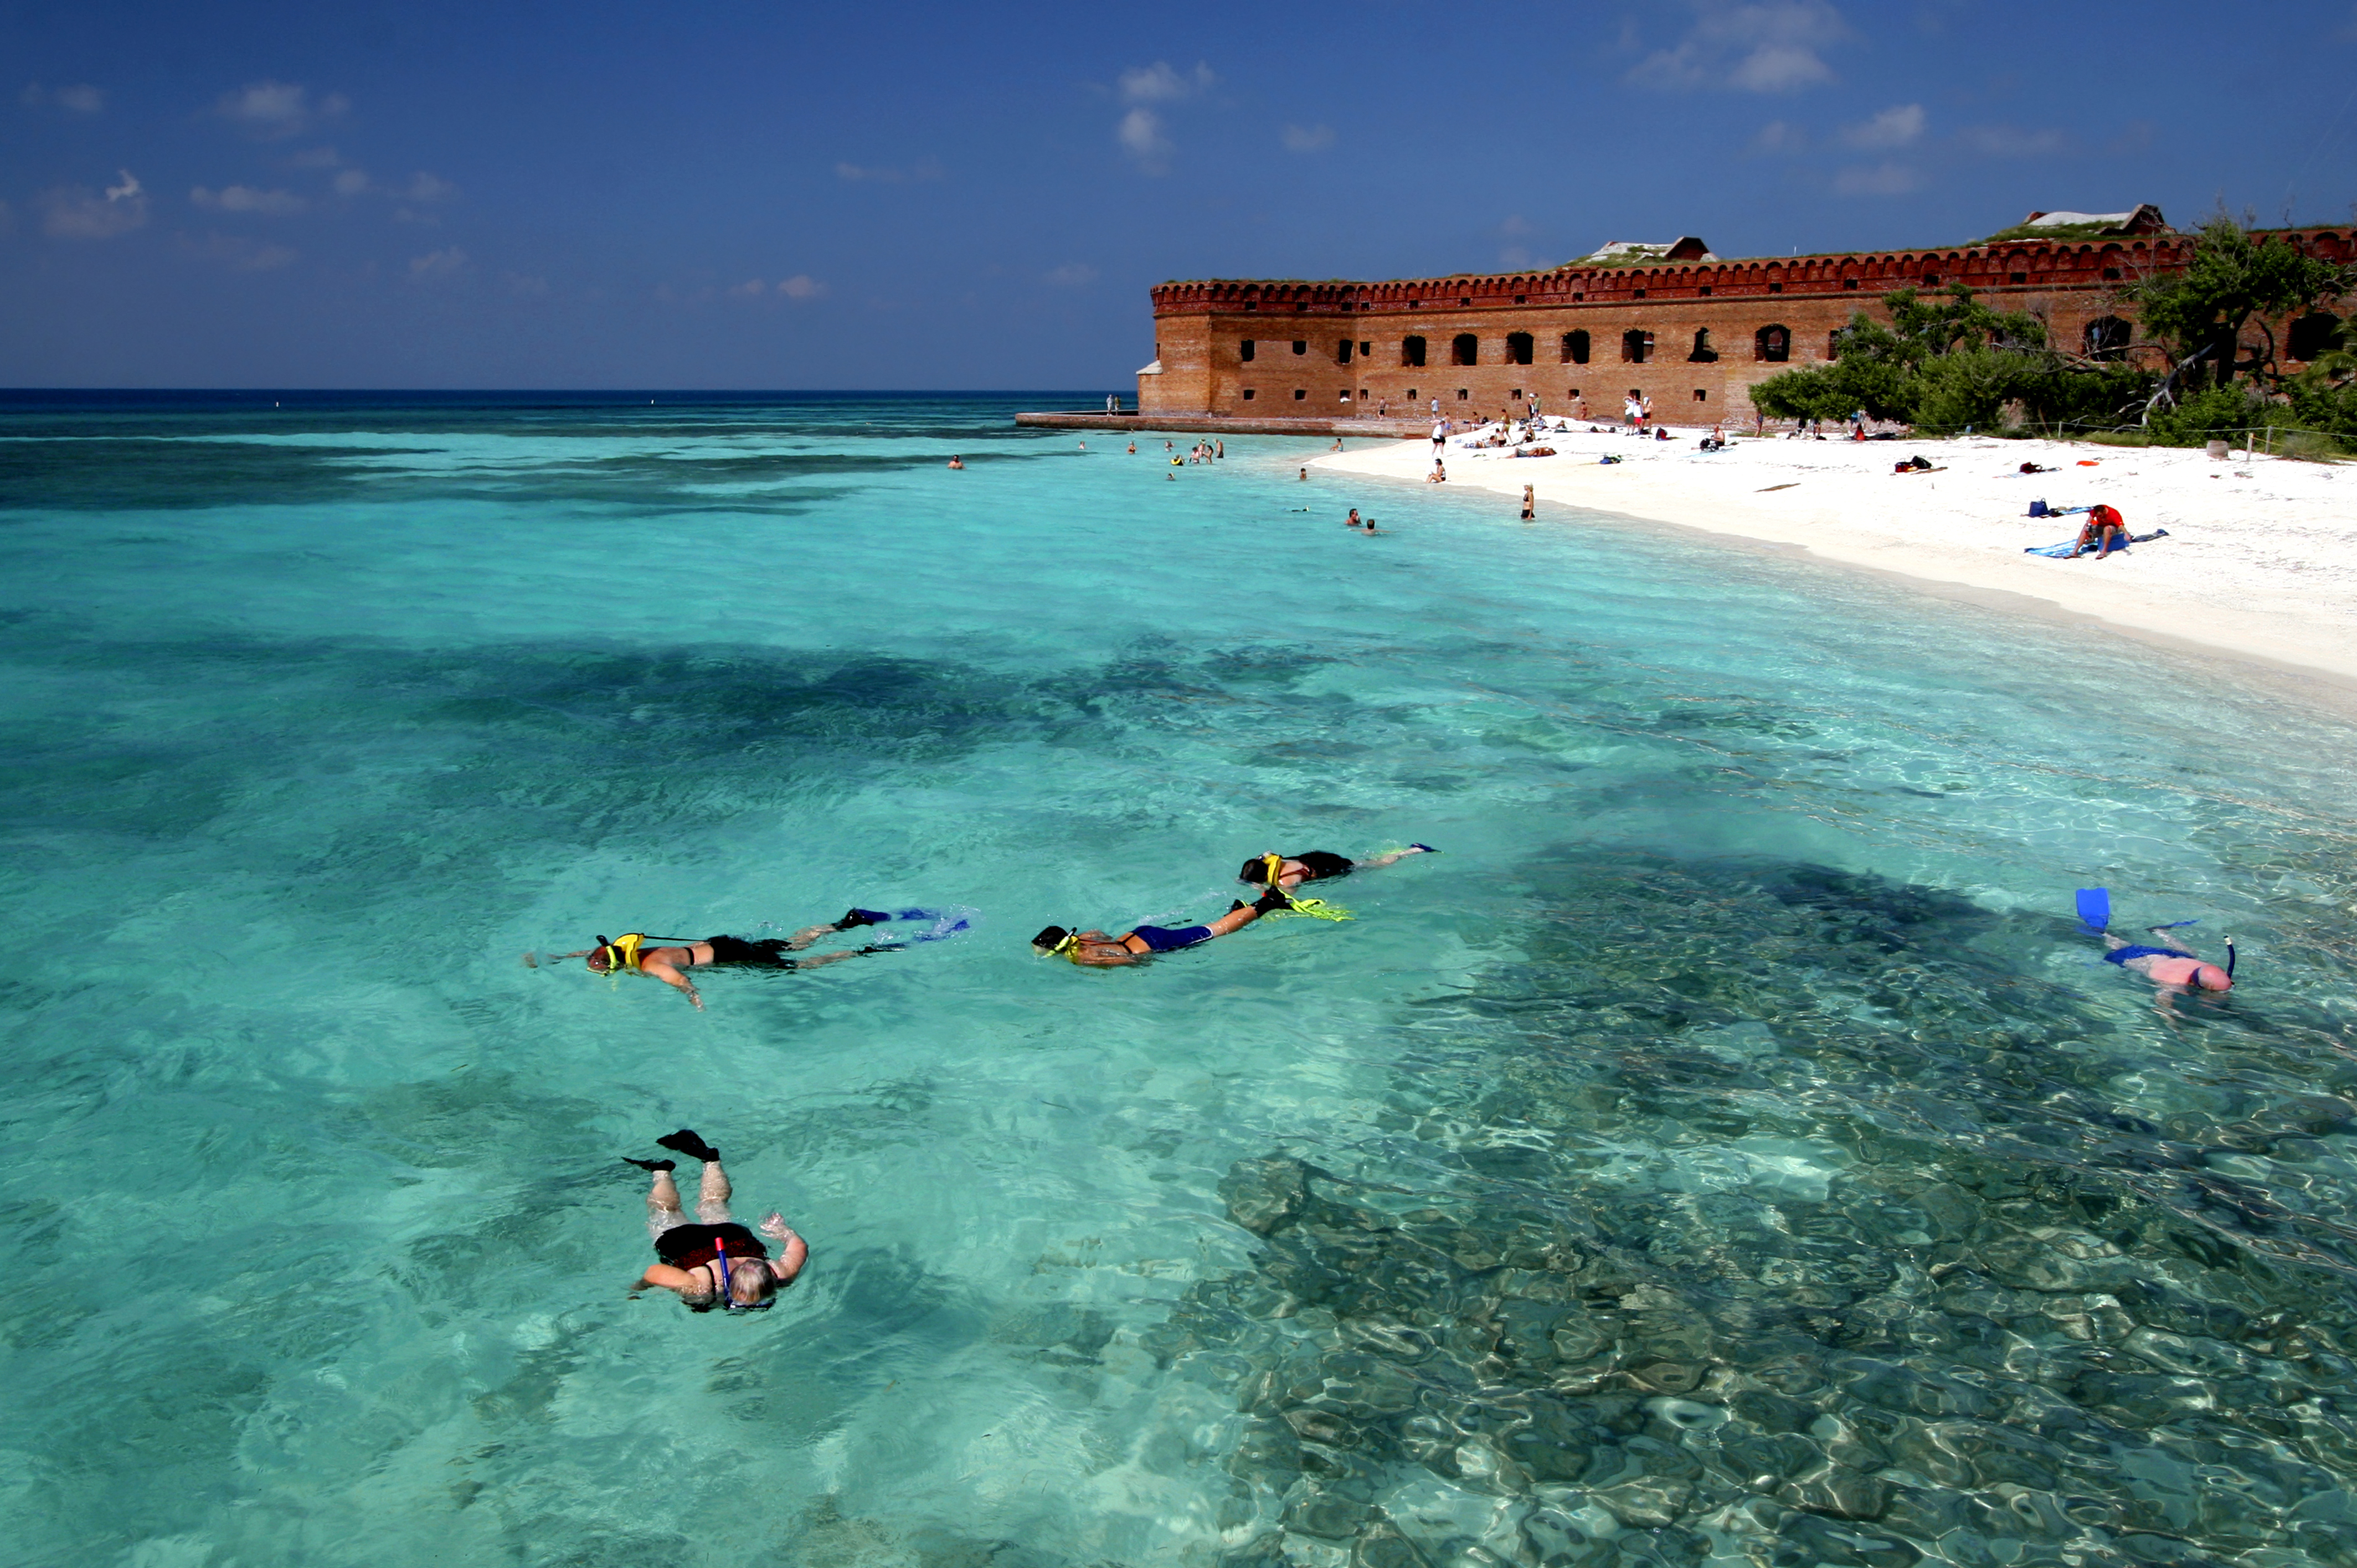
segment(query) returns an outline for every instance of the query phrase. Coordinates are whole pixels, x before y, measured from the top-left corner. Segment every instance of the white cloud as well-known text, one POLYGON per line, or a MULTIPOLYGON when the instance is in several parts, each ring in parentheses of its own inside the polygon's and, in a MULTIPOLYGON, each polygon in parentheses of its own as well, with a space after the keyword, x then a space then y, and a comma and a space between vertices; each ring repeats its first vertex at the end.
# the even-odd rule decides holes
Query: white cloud
POLYGON ((1512 214, 1504 219, 1498 227, 1497 231, 1501 236, 1509 237, 1525 236, 1534 232, 1534 226, 1521 214, 1512 214))
POLYGON ((400 194, 405 199, 412 202, 427 203, 449 199, 457 195, 458 189, 455 185, 427 172, 420 171, 414 175, 408 185, 400 194))
POLYGON ((1085 263, 1072 263, 1058 266, 1045 274, 1045 281, 1059 287, 1082 287, 1092 283, 1100 276, 1095 268, 1085 263))
POLYGON ((1148 68, 1134 68, 1122 73, 1118 83, 1123 102, 1134 104, 1182 101, 1208 90, 1217 80, 1206 63, 1199 62, 1190 73, 1181 75, 1164 61, 1157 61, 1148 68))
POLYGON ((25 108, 33 109, 52 105, 74 113, 94 114, 103 112, 107 96, 102 90, 90 84, 75 84, 49 90, 38 83, 30 83, 20 91, 19 102, 25 108))
POLYGON ((1531 265, 1532 254, 1526 248, 1520 245, 1509 245, 1499 252, 1500 266, 1509 270, 1518 270, 1531 265))
POLYGON ((1117 138, 1125 148, 1148 167, 1157 169, 1175 148, 1165 134, 1161 118, 1154 110, 1140 106, 1130 110, 1123 118, 1117 129, 1117 138))
POLYGON ((54 238, 98 240, 114 237, 143 226, 147 217, 147 200, 139 181, 126 170, 119 170, 119 183, 110 187, 101 195, 81 187, 54 188, 41 199, 45 212, 43 231, 54 238))
POLYGON ((1959 134, 1959 141, 1970 150, 1992 157, 2033 157, 2049 156, 2065 150, 2070 143, 2066 134, 2057 129, 2024 130, 2007 124, 1966 128, 1959 134))
POLYGON ((826 284, 804 274, 798 274, 780 280, 777 285, 777 293, 791 299, 803 300, 823 296, 828 291, 826 284))
POLYGON ((730 296, 744 298, 759 297, 768 294, 769 286, 764 280, 756 278, 730 287, 726 291, 730 296))
POLYGON ((244 273, 275 270, 290 264, 299 259, 299 253, 285 245, 259 242, 244 237, 209 233, 202 242, 191 242, 183 237, 182 245, 196 256, 244 273))
POLYGON ((1845 127, 1840 134, 1844 145, 1862 150, 1893 149, 1911 145, 1921 137, 1926 126, 1926 113, 1919 103, 1888 108, 1864 123, 1845 127))
POLYGON ((1790 92, 1831 81, 1835 76, 1819 51, 1849 37, 1849 29, 1827 0, 1686 0, 1695 20, 1677 46, 1648 55, 1630 73, 1631 81, 1664 89, 1721 88, 1760 92, 1790 92))
POLYGON ((1919 175, 1912 168, 1889 161, 1871 166, 1855 166, 1842 170, 1835 177, 1835 189, 1839 194, 1848 196, 1895 196, 1907 194, 1917 188, 1921 182, 1919 175))
POLYGON ((199 186, 190 190, 190 200, 198 207, 233 212, 253 212, 278 215, 301 212, 307 205, 301 198, 283 189, 264 190, 232 184, 217 191, 199 186))
POLYGON ((915 181, 940 180, 942 177, 942 167, 936 159, 929 157, 920 160, 907 169, 887 166, 866 166, 840 161, 834 166, 838 177, 847 181, 869 181, 896 184, 915 181))
POLYGON ((331 118, 342 113, 350 104, 339 94, 328 94, 314 102, 306 87, 274 81, 263 81, 249 84, 219 99, 215 111, 260 139, 274 140, 299 134, 317 118, 331 118))
POLYGON ((463 249, 456 245, 433 251, 412 259, 408 265, 409 274, 414 279, 443 278, 456 275, 471 269, 470 259, 463 249))
POLYGON ((1209 90, 1217 80, 1206 63, 1199 62, 1191 72, 1181 74, 1164 61, 1124 71, 1119 80, 1119 97, 1131 106, 1115 129, 1118 142, 1150 174, 1164 174, 1168 158, 1175 151, 1161 113, 1147 105, 1179 102, 1209 90))
POLYGON ((357 195, 367 191, 371 186, 371 179, 365 172, 356 168, 339 170, 333 179, 332 186, 337 193, 348 196, 357 195))
POLYGON ((1809 138, 1804 129, 1781 120, 1767 123, 1755 135, 1748 149, 1754 154, 1771 156, 1797 154, 1807 148, 1809 138))
POLYGON ((1288 151, 1299 154, 1317 152, 1331 146, 1336 139, 1332 127, 1321 123, 1308 128, 1289 124, 1284 126, 1282 134, 1283 144, 1288 151))

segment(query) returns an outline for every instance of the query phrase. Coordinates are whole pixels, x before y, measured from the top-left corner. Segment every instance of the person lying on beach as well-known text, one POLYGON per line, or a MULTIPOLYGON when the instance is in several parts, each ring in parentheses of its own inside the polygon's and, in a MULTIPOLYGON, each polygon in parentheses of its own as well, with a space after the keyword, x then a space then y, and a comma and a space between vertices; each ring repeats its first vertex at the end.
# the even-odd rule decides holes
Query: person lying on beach
MULTIPOLYGON (((803 929, 790 939, 746 940, 722 934, 697 941, 681 940, 666 945, 651 945, 644 933, 627 933, 617 940, 599 935, 597 948, 559 955, 560 961, 585 957, 588 970, 600 974, 639 973, 660 980, 683 992, 699 1011, 704 1007, 698 992, 686 972, 693 969, 735 967, 788 971, 813 969, 857 956, 901 950, 897 945, 873 945, 791 960, 782 955, 802 950, 824 936, 882 922, 890 916, 855 908, 834 922, 803 929)), ((535 955, 526 955, 527 966, 537 967, 535 955)))
POLYGON ((2125 548, 2127 533, 2122 514, 2108 505, 2098 503, 2089 507, 2076 546, 2069 558, 2073 560, 2093 547, 2100 559, 2113 552, 2116 540, 2120 548, 2125 548))
POLYGON ((807 1262, 808 1246, 774 1210, 760 1222, 760 1230, 780 1244, 780 1257, 771 1261, 762 1241, 731 1217, 728 1206, 732 1189, 716 1151, 692 1130, 683 1129, 657 1140, 659 1145, 703 1162, 698 1187, 697 1224, 686 1222, 673 1175, 675 1161, 625 1158, 626 1162, 653 1174, 646 1219, 659 1262, 648 1267, 632 1290, 659 1287, 677 1293, 692 1311, 705 1312, 720 1306, 730 1312, 764 1310, 773 1305, 777 1289, 796 1280, 807 1262))
POLYGON ((1380 869, 1412 854, 1438 853, 1427 845, 1417 843, 1358 863, 1331 852, 1308 852, 1286 857, 1267 852, 1245 861, 1239 873, 1239 880, 1262 887, 1270 885, 1270 862, 1276 861, 1276 886, 1286 891, 1308 882, 1342 878, 1358 870, 1380 869))
POLYGON ((1098 929, 1076 932, 1054 924, 1045 928, 1031 940, 1034 950, 1041 956, 1061 957, 1077 965, 1094 968, 1134 965, 1151 956, 1200 945, 1239 929, 1265 915, 1289 908, 1283 895, 1270 893, 1250 906, 1237 900, 1227 913, 1213 922, 1180 928, 1140 925, 1118 938, 1098 929))
POLYGON ((2018 466, 2018 472, 2023 475, 2032 475, 2056 472, 2056 469, 2040 465, 2032 461, 2024 461, 2018 466))

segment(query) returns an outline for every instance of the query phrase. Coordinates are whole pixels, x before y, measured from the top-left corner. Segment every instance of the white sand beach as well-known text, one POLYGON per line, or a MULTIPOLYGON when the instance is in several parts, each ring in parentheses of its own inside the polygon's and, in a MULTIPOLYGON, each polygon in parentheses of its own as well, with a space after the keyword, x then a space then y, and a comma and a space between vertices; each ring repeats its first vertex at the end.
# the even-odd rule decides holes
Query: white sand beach
MULTIPOLYGON (((1697 449, 1708 428, 1674 427, 1666 443, 1580 427, 1545 437, 1557 456, 1514 458, 1507 449, 1467 446, 1471 432, 1450 435, 1445 454, 1451 494, 1480 488, 1513 499, 1534 485, 1541 525, 1565 517, 1551 502, 1805 549, 1830 561, 1904 575, 1950 594, 2019 609, 2091 617, 2129 633, 2292 668, 2342 686, 2357 687, 2357 467, 2241 453, 2217 462, 2199 449, 2107 447, 2069 443, 1976 438, 1855 441, 1737 437, 1720 453, 1697 449), (2022 553, 2074 537, 2083 519, 2026 516, 2038 498, 2056 509, 2103 502, 2118 509, 2135 535, 2164 528, 2169 536, 2103 559, 2053 560, 2022 553), (1893 464, 1920 453, 1938 469, 1896 476, 1893 464), (2017 472, 2026 460, 2058 470, 2035 476, 2017 472)), ((1422 490, 1433 459, 1428 439, 1325 455, 1314 468, 1390 479, 1422 490)))

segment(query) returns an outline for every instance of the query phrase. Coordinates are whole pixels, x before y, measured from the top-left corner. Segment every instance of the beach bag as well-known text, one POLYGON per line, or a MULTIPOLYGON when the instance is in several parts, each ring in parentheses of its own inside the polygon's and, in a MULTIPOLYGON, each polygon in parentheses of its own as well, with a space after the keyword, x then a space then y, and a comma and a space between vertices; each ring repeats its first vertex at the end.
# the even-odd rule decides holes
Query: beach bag
POLYGON ((2030 502, 2027 516, 2037 518, 2052 515, 2045 499, 2040 499, 2030 502))

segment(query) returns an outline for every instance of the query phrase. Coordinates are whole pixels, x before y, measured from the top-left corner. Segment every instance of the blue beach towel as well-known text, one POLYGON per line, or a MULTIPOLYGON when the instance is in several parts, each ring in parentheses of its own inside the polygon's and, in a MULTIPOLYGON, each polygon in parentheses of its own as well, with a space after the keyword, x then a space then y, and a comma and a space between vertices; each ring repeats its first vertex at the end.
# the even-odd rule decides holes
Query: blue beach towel
MULTIPOLYGON (((2049 558, 2069 559, 2077 546, 2078 542, 2074 539, 2046 547, 2026 547, 2024 553, 2049 558)), ((2124 552, 2129 544, 2148 542, 2168 536, 2168 531, 2163 529, 2140 536, 2133 536, 2123 542, 2115 543, 2110 553, 2116 553, 2124 552)))

